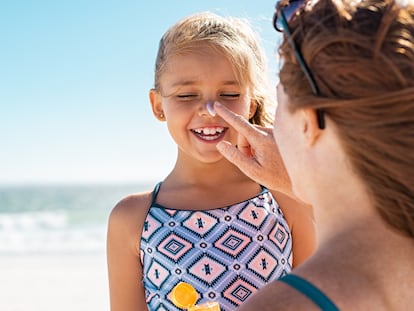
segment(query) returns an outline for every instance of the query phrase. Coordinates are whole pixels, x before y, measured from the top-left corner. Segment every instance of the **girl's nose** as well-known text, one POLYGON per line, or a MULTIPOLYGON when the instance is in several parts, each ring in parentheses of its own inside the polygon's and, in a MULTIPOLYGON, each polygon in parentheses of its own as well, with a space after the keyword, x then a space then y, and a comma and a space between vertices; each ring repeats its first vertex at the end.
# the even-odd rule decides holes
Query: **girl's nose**
POLYGON ((216 114, 215 110, 214 109, 214 102, 212 101, 208 101, 206 104, 206 108, 209 114, 214 117, 216 114))
POLYGON ((204 103, 200 103, 199 110, 199 114, 203 116, 205 116, 214 117, 216 114, 214 110, 214 101, 208 101, 204 103))

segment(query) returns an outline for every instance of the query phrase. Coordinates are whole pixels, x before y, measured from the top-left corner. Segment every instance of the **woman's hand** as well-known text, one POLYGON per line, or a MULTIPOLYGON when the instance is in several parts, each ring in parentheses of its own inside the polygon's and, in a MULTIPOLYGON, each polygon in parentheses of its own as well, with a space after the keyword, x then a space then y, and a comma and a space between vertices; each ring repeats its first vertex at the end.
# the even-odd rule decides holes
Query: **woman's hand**
POLYGON ((216 147, 223 156, 238 167, 244 173, 252 179, 270 189, 279 191, 293 197, 291 183, 272 133, 272 129, 251 124, 241 116, 232 112, 216 101, 214 108, 217 114, 222 118, 239 133, 238 141, 236 147, 225 141, 219 142, 216 147))

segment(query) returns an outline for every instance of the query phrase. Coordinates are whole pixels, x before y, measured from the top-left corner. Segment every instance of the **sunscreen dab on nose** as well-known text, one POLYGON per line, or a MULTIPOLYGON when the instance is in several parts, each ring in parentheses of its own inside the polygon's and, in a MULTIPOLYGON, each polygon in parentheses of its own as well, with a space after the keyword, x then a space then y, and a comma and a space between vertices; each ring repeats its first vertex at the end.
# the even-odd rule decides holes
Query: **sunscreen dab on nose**
POLYGON ((206 108, 210 115, 214 117, 216 114, 215 110, 214 109, 214 102, 208 101, 206 104, 206 108))

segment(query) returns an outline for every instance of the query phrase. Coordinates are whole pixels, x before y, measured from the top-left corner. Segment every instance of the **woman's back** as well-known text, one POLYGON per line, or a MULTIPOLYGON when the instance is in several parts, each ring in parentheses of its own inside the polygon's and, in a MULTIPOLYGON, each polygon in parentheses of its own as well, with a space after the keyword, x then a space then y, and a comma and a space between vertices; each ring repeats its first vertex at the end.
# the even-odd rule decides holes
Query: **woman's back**
MULTIPOLYGON (((318 289, 341 310, 412 310, 412 290, 414 282, 414 270, 412 266, 414 251, 411 239, 395 233, 378 221, 373 220, 371 224, 366 224, 360 228, 352 228, 335 237, 318 249, 316 253, 303 264, 292 272, 309 282, 318 289)), ((296 288, 283 282, 277 281, 260 290, 256 295, 239 309, 244 310, 336 310, 319 308, 311 299, 315 297, 312 293, 310 298, 296 288)))

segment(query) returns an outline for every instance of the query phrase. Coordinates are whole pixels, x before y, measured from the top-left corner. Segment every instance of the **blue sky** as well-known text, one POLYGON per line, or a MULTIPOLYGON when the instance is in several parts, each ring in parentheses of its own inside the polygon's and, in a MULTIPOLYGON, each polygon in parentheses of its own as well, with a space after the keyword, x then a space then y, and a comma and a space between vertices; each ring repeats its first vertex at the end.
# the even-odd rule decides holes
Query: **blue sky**
POLYGON ((175 161, 176 148, 169 135, 164 123, 160 123, 153 118, 148 99, 148 90, 152 87, 154 62, 159 40, 167 28, 184 16, 195 12, 208 10, 223 15, 229 15, 248 18, 256 30, 260 33, 270 64, 271 78, 275 78, 275 66, 274 55, 279 38, 272 28, 271 23, 274 1, 220 0, 199 1, 181 0, 124 1, 106 0, 0 0, 0 184, 43 183, 132 182, 160 180, 170 171, 175 161))

